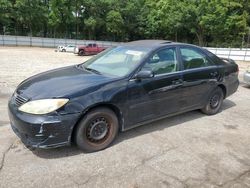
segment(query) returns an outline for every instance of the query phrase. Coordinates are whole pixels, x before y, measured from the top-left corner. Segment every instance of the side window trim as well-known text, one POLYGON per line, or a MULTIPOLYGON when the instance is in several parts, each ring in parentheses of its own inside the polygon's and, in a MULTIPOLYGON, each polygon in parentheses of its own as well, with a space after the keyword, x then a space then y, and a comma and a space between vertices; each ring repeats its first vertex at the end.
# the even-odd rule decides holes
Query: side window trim
POLYGON ((217 65, 211 65, 213 66, 201 67, 189 69, 186 69, 182 70, 183 73, 188 72, 193 72, 206 69, 206 70, 213 69, 217 67, 217 65))
POLYGON ((178 71, 166 73, 158 74, 153 77, 161 77, 170 75, 179 74, 180 74, 181 71, 179 69, 178 71))

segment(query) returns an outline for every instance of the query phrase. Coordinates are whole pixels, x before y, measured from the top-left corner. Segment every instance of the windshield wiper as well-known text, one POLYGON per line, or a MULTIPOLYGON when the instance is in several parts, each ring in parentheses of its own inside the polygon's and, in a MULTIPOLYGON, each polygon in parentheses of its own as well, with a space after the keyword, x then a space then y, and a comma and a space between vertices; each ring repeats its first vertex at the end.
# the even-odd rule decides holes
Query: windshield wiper
POLYGON ((83 64, 82 67, 88 71, 89 71, 93 72, 97 74, 101 74, 102 73, 97 70, 92 68, 85 67, 83 64))

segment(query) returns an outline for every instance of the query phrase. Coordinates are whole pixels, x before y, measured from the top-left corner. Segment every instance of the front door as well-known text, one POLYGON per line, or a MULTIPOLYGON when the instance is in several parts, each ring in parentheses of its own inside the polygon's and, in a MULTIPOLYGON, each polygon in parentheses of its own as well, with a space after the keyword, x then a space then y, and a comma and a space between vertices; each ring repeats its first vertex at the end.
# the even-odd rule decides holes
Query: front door
POLYGON ((151 78, 143 79, 139 80, 135 79, 130 80, 128 86, 128 107, 129 105, 128 113, 129 127, 139 123, 150 120, 158 118, 162 116, 174 113, 178 111, 180 107, 179 101, 181 97, 181 93, 182 77, 181 72, 179 72, 179 64, 177 58, 176 48, 172 48, 168 47, 160 50, 153 54, 146 62, 142 69, 147 70, 152 70, 155 76, 151 78))

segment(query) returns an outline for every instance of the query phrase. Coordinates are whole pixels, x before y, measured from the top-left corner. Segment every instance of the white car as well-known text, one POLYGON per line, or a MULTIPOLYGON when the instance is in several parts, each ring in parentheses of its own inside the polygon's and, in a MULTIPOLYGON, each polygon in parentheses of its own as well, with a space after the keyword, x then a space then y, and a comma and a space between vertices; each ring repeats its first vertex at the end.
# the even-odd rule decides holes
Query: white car
POLYGON ((250 85, 250 66, 246 72, 245 72, 243 77, 244 83, 247 83, 245 84, 250 85))
POLYGON ((74 45, 67 45, 65 46, 59 46, 57 47, 57 51, 62 52, 74 52, 74 50, 76 46, 74 45))

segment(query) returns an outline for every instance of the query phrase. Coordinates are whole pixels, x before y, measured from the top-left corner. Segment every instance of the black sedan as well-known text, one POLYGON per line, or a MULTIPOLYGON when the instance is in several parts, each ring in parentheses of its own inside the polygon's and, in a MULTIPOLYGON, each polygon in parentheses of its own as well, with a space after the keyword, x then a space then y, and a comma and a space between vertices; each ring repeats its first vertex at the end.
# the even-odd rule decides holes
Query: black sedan
POLYGON ((83 150, 90 152, 103 149, 110 145, 120 131, 125 131, 134 127, 166 117, 197 109, 208 115, 218 114, 224 99, 235 92, 239 86, 238 75, 238 66, 233 60, 221 59, 205 49, 193 45, 157 40, 142 40, 123 44, 106 50, 82 64, 57 69, 36 75, 22 82, 17 88, 9 102, 9 115, 12 128, 25 144, 33 147, 46 148, 57 147, 70 144, 74 142, 83 150))

